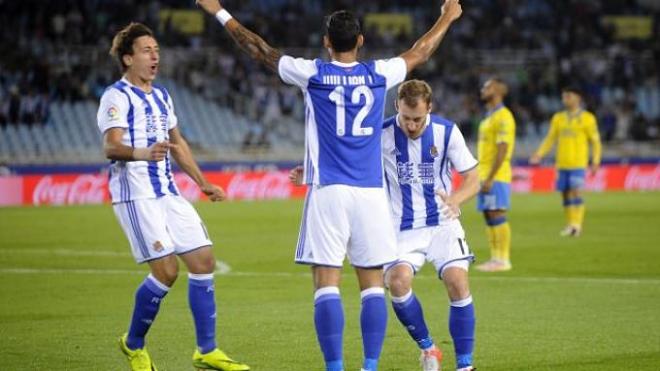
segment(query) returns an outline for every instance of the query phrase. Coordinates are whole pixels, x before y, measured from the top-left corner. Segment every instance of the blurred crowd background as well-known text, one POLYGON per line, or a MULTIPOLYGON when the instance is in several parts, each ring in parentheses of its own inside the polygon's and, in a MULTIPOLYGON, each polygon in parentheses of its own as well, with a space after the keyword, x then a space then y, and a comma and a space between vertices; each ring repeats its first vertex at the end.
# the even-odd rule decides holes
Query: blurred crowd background
MULTIPOLYGON (((563 85, 579 85, 586 94, 587 108, 596 113, 604 142, 614 143, 657 142, 660 138, 660 2, 655 0, 599 1, 595 0, 463 0, 464 13, 430 63, 412 76, 428 80, 434 89, 436 111, 459 123, 467 138, 474 142, 478 123, 484 112, 479 96, 479 87, 488 76, 499 75, 510 84, 511 91, 507 101, 517 119, 519 140, 535 143, 544 135, 551 113, 561 109, 560 90, 563 85)), ((0 0, 0 123, 3 127, 26 125, 56 125, 50 117, 51 105, 63 102, 97 101, 105 88, 120 76, 108 53, 113 34, 132 20, 143 22, 155 30, 162 49, 160 77, 250 121, 249 128, 242 136, 243 146, 274 146, 271 134, 282 120, 297 122, 302 131, 303 111, 299 90, 280 84, 279 79, 239 52, 217 22, 203 15, 189 0, 134 1, 128 0, 98 0, 20 1, 0 0)), ((362 58, 380 58, 394 56, 404 51, 431 26, 440 13, 441 0, 369 1, 291 0, 229 0, 223 2, 235 17, 275 46, 292 55, 312 58, 327 57, 322 47, 323 16, 337 9, 352 9, 361 19, 366 41, 362 58)))

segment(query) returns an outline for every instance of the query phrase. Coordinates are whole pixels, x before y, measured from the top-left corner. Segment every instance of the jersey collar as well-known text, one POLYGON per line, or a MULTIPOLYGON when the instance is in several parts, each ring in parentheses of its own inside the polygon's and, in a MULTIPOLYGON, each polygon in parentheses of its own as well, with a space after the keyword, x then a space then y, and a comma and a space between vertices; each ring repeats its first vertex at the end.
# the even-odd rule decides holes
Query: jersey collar
POLYGON ((332 64, 343 68, 352 67, 353 67, 359 64, 357 61, 349 63, 345 63, 333 60, 334 61, 331 61, 332 64))
POLYGON ((486 116, 487 117, 491 115, 504 107, 504 103, 500 103, 492 109, 487 111, 486 116))

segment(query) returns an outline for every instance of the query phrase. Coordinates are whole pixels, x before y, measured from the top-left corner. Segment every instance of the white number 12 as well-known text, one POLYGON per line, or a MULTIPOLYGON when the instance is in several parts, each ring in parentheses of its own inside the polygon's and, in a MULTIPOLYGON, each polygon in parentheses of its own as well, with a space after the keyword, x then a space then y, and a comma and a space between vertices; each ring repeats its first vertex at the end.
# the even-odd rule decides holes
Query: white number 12
MULTIPOLYGON (((365 103, 355 117, 352 127, 352 136, 368 136, 373 134, 373 127, 362 127, 361 125, 373 106, 374 102, 374 97, 370 88, 366 86, 362 85, 354 88, 351 99, 353 104, 359 104, 363 95, 365 98, 365 103)), ((346 129, 346 118, 344 94, 344 86, 337 86, 329 96, 329 100, 336 104, 336 134, 339 136, 344 136, 346 129)))

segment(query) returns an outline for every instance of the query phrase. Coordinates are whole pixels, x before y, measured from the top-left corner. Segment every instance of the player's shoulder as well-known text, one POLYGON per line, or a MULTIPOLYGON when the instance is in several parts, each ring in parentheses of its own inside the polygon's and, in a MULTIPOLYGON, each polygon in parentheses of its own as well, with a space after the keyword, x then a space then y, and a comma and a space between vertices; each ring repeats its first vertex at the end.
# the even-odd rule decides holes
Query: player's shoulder
POLYGON ((588 120, 592 121, 596 121, 596 116, 592 112, 587 110, 583 110, 581 114, 582 114, 582 116, 588 120))
POLYGON ((563 111, 558 111, 553 114, 551 118, 551 121, 559 120, 565 118, 567 115, 566 111, 562 110, 563 111))
POLYGON ((502 106, 496 113, 496 114, 505 119, 512 120, 514 120, 514 116, 513 113, 510 109, 510 108, 506 106, 502 106))
POLYGON ((169 93, 166 87, 160 84, 152 84, 152 88, 157 91, 161 92, 166 99, 169 97, 169 93))
POLYGON ((430 117, 430 122, 432 125, 439 126, 449 127, 453 128, 456 124, 452 121, 442 116, 435 114, 431 114, 430 117))
POLYGON ((387 129, 391 128, 396 124, 397 116, 398 115, 394 115, 388 118, 383 121, 383 129, 387 129))
POLYGON ((127 102, 128 98, 124 88, 128 85, 124 82, 120 80, 116 82, 106 87, 106 88, 101 96, 102 101, 116 101, 127 102))

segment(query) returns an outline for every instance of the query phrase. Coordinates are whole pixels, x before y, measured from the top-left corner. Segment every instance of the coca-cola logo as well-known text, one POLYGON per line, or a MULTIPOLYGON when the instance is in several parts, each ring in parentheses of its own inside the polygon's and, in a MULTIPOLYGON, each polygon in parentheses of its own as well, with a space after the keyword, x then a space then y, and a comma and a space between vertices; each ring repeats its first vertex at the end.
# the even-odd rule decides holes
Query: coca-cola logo
POLYGON ((106 190, 107 178, 103 175, 80 175, 71 180, 66 180, 56 181, 53 176, 48 175, 40 179, 33 192, 32 199, 34 205, 58 205, 81 204, 96 204, 103 203, 106 198, 106 190))
POLYGON ((236 174, 229 182, 226 192, 229 199, 246 199, 250 200, 259 199, 282 199, 289 198, 292 193, 292 186, 289 181, 287 172, 270 172, 257 176, 251 176, 244 174, 236 174))
POLYGON ((200 193, 198 185, 187 175, 184 173, 175 173, 174 180, 177 186, 180 195, 186 199, 191 202, 197 202, 200 198, 200 193))
POLYGON ((632 166, 628 172, 625 179, 624 186, 625 190, 656 190, 660 189, 660 166, 651 169, 645 170, 638 166, 632 166))

